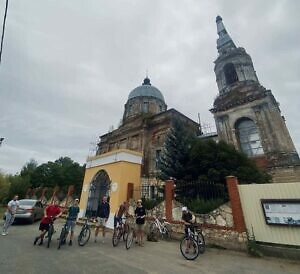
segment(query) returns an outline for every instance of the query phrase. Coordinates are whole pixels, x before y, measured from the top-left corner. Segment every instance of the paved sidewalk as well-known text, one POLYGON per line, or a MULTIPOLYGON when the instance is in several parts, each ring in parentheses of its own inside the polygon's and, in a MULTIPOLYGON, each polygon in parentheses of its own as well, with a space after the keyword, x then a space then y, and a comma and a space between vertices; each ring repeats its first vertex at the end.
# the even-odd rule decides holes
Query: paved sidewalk
MULTIPOLYGON (((248 273, 278 274, 287 273, 300 273, 300 262, 291 261, 274 258, 253 258, 244 253, 209 248, 204 254, 199 256, 195 261, 188 261, 183 258, 180 252, 178 242, 146 242, 144 247, 134 246, 129 250, 126 250, 123 242, 120 243, 118 247, 113 247, 111 241, 111 233, 103 245, 100 240, 95 244, 93 235, 87 245, 80 248, 75 240, 73 246, 63 246, 61 250, 57 250, 57 243, 56 239, 64 221, 60 221, 56 226, 57 232, 50 248, 48 250, 45 246, 33 246, 33 239, 38 233, 38 223, 31 225, 16 225, 12 226, 7 236, 0 236, 0 273, 10 274, 21 273, 39 274, 98 273, 171 273, 233 273, 237 274, 248 273)), ((80 227, 77 227, 77 236, 80 227)))

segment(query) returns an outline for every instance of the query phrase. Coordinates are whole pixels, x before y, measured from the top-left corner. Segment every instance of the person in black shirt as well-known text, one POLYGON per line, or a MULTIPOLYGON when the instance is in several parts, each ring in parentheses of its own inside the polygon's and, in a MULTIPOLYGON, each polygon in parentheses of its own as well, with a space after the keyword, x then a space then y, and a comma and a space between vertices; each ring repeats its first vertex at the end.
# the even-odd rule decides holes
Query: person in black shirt
POLYGON ((95 243, 97 242, 97 238, 100 226, 101 228, 102 226, 102 232, 103 238, 102 242, 104 243, 105 235, 105 229, 107 221, 109 217, 110 211, 110 206, 107 199, 107 196, 103 196, 102 201, 99 205, 97 211, 96 218, 97 216, 97 222, 95 232, 95 243))
POLYGON ((144 207, 142 205, 142 200, 138 200, 137 202, 137 206, 135 210, 136 223, 137 239, 139 245, 142 246, 144 245, 143 241, 144 233, 144 228, 146 212, 144 207))
MULTIPOLYGON (((194 228, 193 226, 195 223, 195 217, 192 213, 188 211, 187 207, 183 206, 185 207, 182 207, 182 221, 184 222, 185 226, 185 236, 188 236, 188 229, 189 229, 193 232, 194 232, 194 228)), ((186 253, 189 253, 190 240, 186 240, 186 253)))

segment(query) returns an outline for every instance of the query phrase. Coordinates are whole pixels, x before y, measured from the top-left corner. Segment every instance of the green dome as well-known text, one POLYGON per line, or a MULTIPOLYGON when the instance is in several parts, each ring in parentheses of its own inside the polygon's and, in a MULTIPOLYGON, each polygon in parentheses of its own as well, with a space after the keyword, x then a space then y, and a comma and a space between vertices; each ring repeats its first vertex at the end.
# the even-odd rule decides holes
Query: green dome
POLYGON ((143 83, 142 85, 137 87, 131 91, 128 97, 128 101, 129 100, 136 97, 153 97, 159 99, 165 103, 164 98, 161 92, 155 87, 151 85, 149 77, 145 78, 143 83))

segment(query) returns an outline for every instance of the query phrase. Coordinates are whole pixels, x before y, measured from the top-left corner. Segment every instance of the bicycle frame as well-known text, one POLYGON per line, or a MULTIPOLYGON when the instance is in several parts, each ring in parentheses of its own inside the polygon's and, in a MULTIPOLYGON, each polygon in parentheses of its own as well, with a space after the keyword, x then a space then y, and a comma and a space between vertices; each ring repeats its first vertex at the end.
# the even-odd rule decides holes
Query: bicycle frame
POLYGON ((156 226, 159 230, 160 233, 162 234, 166 234, 167 232, 167 230, 166 225, 169 224, 169 223, 163 220, 161 223, 160 221, 156 216, 154 222, 156 226))

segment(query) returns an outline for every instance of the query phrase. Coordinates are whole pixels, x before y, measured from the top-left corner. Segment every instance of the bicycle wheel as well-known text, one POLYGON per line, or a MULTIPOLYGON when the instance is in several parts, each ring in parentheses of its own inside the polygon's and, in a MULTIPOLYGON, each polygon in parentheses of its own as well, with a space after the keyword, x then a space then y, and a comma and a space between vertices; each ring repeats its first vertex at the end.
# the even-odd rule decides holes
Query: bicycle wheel
POLYGON ((64 226, 61 231, 59 239, 58 248, 59 250, 61 246, 62 245, 63 245, 65 240, 66 234, 66 230, 65 226, 64 226))
POLYGON ((128 250, 131 246, 133 242, 134 238, 134 233, 132 229, 130 229, 127 236, 126 243, 126 249, 128 250))
POLYGON ((78 237, 78 245, 80 246, 84 246, 89 240, 91 233, 91 231, 89 227, 83 227, 78 237))
POLYGON ((205 240, 203 235, 202 232, 198 232, 198 239, 199 253, 203 254, 205 251, 205 240))
POLYGON ((165 226, 165 231, 164 236, 166 240, 171 240, 171 229, 166 227, 165 226))
MULTIPOLYGON (((159 230, 157 225, 154 221, 152 224, 151 222, 150 229, 150 235, 154 235, 158 240, 159 230)), ((163 237, 163 235, 160 236, 163 237)))
POLYGON ((127 239, 128 234, 129 230, 129 225, 125 223, 124 226, 123 237, 123 241, 126 241, 127 239))
POLYGON ((193 238, 189 237, 184 237, 181 242, 180 245, 180 250, 183 256, 188 260, 193 260, 197 258, 199 254, 199 247, 197 243, 193 238), (186 241, 189 241, 188 245, 187 243, 186 245, 186 241))
POLYGON ((52 224, 50 224, 48 232, 48 233, 47 248, 51 247, 50 246, 51 241, 54 230, 54 228, 52 224))
POLYGON ((118 245, 119 242, 121 237, 122 237, 122 230, 119 226, 115 228, 114 231, 112 239, 112 243, 114 247, 118 245))

